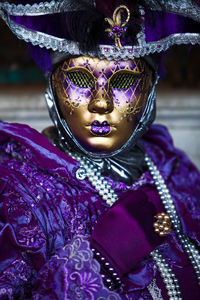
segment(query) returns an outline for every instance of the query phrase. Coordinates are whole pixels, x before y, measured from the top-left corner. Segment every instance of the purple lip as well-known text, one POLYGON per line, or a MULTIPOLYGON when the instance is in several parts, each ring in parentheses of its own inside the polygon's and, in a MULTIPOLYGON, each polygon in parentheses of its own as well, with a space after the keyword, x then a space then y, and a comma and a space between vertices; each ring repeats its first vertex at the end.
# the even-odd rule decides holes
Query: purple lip
POLYGON ((91 130, 91 132, 97 135, 103 135, 101 136, 108 134, 110 131, 110 126, 108 122, 107 121, 103 121, 101 124, 99 121, 96 120, 92 122, 90 130, 91 130))

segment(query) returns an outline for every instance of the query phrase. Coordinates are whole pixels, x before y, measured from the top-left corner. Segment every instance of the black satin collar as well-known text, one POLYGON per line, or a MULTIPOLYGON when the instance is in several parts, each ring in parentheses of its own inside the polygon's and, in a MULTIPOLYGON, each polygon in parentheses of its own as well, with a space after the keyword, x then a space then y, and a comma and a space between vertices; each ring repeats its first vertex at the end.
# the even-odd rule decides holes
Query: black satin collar
POLYGON ((121 181, 129 185, 130 185, 140 177, 145 170, 146 167, 144 159, 144 154, 145 156, 144 150, 141 144, 142 143, 137 143, 134 147, 134 148, 122 153, 110 158, 98 159, 94 159, 88 158, 90 159, 99 166, 100 166, 102 171, 102 175, 106 176, 118 181, 121 181))

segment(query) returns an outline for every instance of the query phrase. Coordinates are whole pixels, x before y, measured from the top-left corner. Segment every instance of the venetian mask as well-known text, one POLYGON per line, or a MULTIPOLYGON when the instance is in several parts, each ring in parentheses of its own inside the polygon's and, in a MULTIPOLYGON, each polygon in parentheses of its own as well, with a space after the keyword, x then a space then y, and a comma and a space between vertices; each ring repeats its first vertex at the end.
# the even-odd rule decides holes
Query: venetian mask
POLYGON ((151 79, 152 75, 149 67, 144 60, 138 59, 123 61, 114 61, 102 60, 95 58, 80 56, 82 57, 72 58, 65 61, 57 68, 53 74, 52 81, 57 103, 58 109, 62 118, 65 119, 70 130, 80 145, 89 152, 103 154, 111 154, 121 148, 123 144, 127 142, 131 136, 139 121, 144 110, 152 84, 151 79))

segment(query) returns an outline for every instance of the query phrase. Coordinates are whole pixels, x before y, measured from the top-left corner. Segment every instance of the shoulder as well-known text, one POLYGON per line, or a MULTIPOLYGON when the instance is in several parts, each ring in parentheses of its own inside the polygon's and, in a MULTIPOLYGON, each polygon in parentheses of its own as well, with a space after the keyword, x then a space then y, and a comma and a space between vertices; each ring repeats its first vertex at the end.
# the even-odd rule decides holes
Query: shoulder
POLYGON ((59 177, 65 178, 68 182, 69 178, 73 181, 73 174, 78 167, 78 163, 66 154, 53 145, 45 136, 38 132, 34 129, 26 125, 22 124, 12 124, 0 122, 0 152, 1 160, 6 159, 5 156, 10 160, 14 158, 20 162, 24 161, 23 162, 30 165, 35 168, 36 168, 54 175, 54 177, 56 173, 59 177))
POLYGON ((178 149, 174 146, 173 140, 168 130, 165 126, 156 124, 151 126, 150 130, 145 134, 143 141, 146 153, 150 156, 154 163, 166 173, 166 176, 168 176, 176 170, 182 170, 186 168, 191 172, 198 174, 200 173, 195 166, 188 157, 182 150, 178 149), (180 167, 182 168, 177 168, 180 167))

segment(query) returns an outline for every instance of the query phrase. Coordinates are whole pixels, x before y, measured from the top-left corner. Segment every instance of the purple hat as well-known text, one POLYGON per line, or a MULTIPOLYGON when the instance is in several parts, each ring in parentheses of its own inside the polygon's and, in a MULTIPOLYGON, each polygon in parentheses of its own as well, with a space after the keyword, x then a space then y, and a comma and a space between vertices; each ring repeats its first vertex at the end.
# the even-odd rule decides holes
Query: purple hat
POLYGON ((59 54, 55 57, 85 55, 92 56, 96 56, 103 60, 105 58, 110 60, 131 59, 161 52, 176 44, 200 44, 200 30, 198 22, 200 19, 200 1, 196 0, 162 0, 158 1, 154 0, 137 0, 133 1, 129 0, 125 1, 115 0, 69 0, 51 1, 31 0, 27 1, 21 0, 0 3, 0 15, 15 35, 20 39, 24 40, 33 46, 33 56, 43 70, 47 70, 51 68, 50 55, 53 51, 59 54), (116 36, 120 45, 118 48, 116 36), (119 22, 116 21, 117 17, 119 22))

